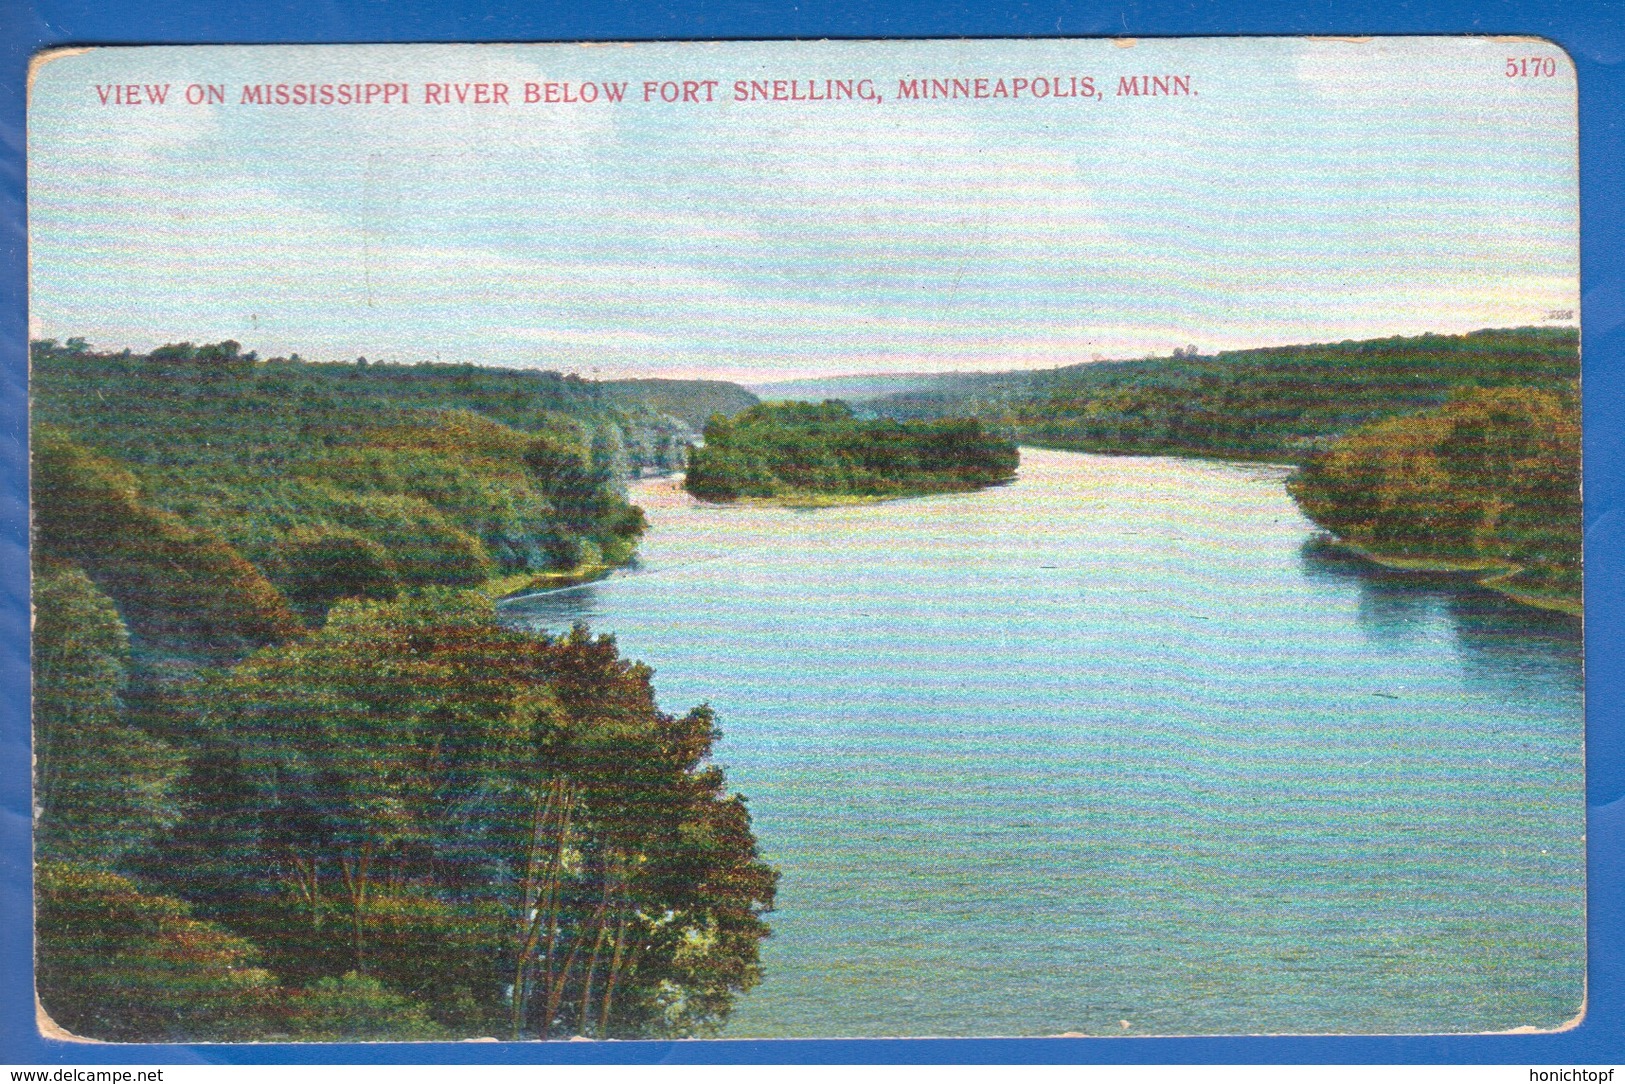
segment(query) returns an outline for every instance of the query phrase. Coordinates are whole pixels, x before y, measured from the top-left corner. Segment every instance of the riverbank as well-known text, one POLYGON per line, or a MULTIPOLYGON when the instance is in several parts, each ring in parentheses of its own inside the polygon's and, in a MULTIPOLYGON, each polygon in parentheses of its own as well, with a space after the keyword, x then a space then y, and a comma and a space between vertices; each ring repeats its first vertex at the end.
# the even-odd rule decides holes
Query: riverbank
POLYGON ((618 566, 595 562, 580 564, 570 569, 546 572, 523 572, 489 579, 477 589, 483 595, 497 601, 534 593, 594 582, 610 575, 618 566))
POLYGON ((1542 590, 1515 580, 1524 570, 1521 566, 1488 559, 1449 559, 1388 554, 1333 536, 1328 536, 1327 545, 1382 567, 1403 571, 1459 575, 1472 578, 1475 583, 1521 604, 1578 618, 1583 616, 1583 599, 1564 593, 1542 590))
POLYGON ((1148 457, 1172 457, 1220 462, 1253 464, 1299 468, 1308 454, 1301 449, 1296 452, 1284 447, 1257 451, 1216 448, 1210 445, 1145 443, 1136 444, 1108 441, 1084 441, 1070 442, 1063 439, 1045 438, 1017 428, 1019 447, 1090 454, 1143 458, 1148 457))

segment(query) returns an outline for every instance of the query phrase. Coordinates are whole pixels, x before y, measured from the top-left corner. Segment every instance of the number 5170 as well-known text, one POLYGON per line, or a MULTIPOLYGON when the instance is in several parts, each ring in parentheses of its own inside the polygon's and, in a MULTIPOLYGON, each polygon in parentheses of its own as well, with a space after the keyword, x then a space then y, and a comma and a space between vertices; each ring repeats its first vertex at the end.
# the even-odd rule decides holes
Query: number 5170
POLYGON ((1556 75, 1557 65, 1555 58, 1530 56, 1518 58, 1507 57, 1505 74, 1508 78, 1529 77, 1552 77, 1556 75))

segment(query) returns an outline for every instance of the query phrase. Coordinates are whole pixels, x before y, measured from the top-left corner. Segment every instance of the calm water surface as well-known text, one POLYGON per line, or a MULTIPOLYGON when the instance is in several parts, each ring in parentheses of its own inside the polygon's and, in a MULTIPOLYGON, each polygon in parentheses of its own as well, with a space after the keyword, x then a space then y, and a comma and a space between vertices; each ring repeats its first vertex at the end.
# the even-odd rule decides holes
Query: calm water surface
POLYGON ((1474 1031, 1558 1026, 1579 1012, 1584 990, 1582 654, 1576 621, 1528 610, 1455 580, 1386 573, 1318 552, 1277 468, 1166 458, 1119 458, 1025 449, 1017 482, 977 493, 815 511, 698 505, 664 479, 636 490, 652 521, 638 568, 599 583, 512 603, 511 621, 553 631, 583 619, 656 668, 656 688, 667 711, 709 700, 726 732, 716 757, 749 801, 764 855, 784 873, 761 985, 738 1002, 727 1037, 1474 1031))

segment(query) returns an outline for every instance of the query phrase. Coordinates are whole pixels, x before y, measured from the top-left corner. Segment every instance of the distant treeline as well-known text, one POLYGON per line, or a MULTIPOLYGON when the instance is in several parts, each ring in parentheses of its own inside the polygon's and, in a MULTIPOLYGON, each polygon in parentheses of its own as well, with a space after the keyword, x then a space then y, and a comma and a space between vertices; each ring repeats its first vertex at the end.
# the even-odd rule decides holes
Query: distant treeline
POLYGON ((897 496, 969 489, 1010 479, 1019 459, 1014 443, 989 434, 978 420, 950 418, 926 422, 859 421, 845 404, 830 401, 822 404, 761 404, 731 418, 715 417, 705 426, 705 446, 692 450, 685 486, 702 499, 725 501, 745 497, 792 499, 814 496, 897 496))
POLYGON ((610 638, 530 636, 500 628, 487 597, 492 577, 624 562, 645 525, 623 489, 633 467, 677 465, 688 426, 626 392, 547 372, 256 359, 231 342, 106 355, 74 340, 33 344, 34 742, 40 996, 59 1024, 90 1037, 129 1040, 704 1034, 720 1026, 736 993, 753 985, 776 874, 757 859, 747 813, 706 760, 717 732, 705 709, 674 718, 656 708, 647 670, 620 659, 610 638))
POLYGON ((1337 535, 1381 555, 1478 565, 1502 576, 1495 585, 1572 611, 1578 608, 1581 558, 1578 335, 1573 329, 1522 328, 1265 349, 1092 364, 1047 371, 940 377, 925 390, 866 400, 859 409, 897 419, 969 414, 1025 443, 1057 448, 1118 453, 1192 455, 1291 462, 1303 468, 1291 488, 1310 517, 1337 535))
POLYGON ((1528 386, 1553 389, 1572 385, 1579 377, 1578 336, 1572 328, 1523 328, 1286 347, 1089 364, 1021 373, 961 374, 949 386, 939 383, 926 391, 873 398, 858 404, 860 411, 898 419, 974 415, 1027 444, 1079 450, 1204 455, 1300 462, 1344 434, 1373 421, 1440 406, 1457 391, 1475 387, 1528 386))

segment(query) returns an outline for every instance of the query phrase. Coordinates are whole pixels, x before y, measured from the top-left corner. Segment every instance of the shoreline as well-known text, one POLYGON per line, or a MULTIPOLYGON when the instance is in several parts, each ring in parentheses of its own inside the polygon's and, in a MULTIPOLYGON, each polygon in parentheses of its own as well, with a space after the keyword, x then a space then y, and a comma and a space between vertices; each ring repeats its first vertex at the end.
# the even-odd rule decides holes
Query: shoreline
POLYGON ((740 506, 749 507, 772 507, 804 510, 809 509, 871 505, 925 497, 977 492, 1009 484, 1015 480, 1013 476, 995 481, 915 490, 883 494, 845 494, 798 491, 767 497, 748 495, 728 500, 715 500, 698 496, 682 487, 682 492, 694 500, 709 506, 724 507, 740 506))
POLYGON ((1584 618, 1583 599, 1531 590, 1508 582, 1521 571, 1523 567, 1489 559, 1449 559, 1389 555, 1329 534, 1327 544, 1378 566, 1395 570, 1471 577, 1476 584, 1493 591, 1520 604, 1577 618, 1584 618))
MULTIPOLYGON (((1324 539, 1328 545, 1372 564, 1397 571, 1469 577, 1473 582, 1518 604, 1579 619, 1584 617, 1583 598, 1537 590, 1511 582, 1524 567, 1491 558, 1446 558, 1387 554, 1327 532, 1324 539)), ((674 471, 635 480, 644 484, 665 482, 688 498, 710 507, 748 507, 799 510, 865 506, 936 495, 975 492, 1012 483, 1016 475, 998 481, 886 494, 827 494, 801 490, 771 497, 742 496, 729 501, 710 500, 687 492, 685 472, 674 471)), ((616 569, 599 563, 551 573, 522 573, 490 580, 480 589, 499 602, 533 592, 568 587, 603 579, 616 569)), ((1269 459, 1195 455, 1177 451, 1124 452, 1120 450, 1100 451, 1027 443, 1034 449, 1076 454, 1123 455, 1137 458, 1166 456, 1170 458, 1272 466, 1294 470, 1296 465, 1269 459)))
POLYGON ((585 584, 606 578, 620 566, 589 562, 564 570, 545 572, 524 572, 491 578, 477 587, 477 591, 496 602, 500 602, 535 593, 585 584))
POLYGON ((1255 464, 1295 470, 1302 466, 1302 460, 1290 457, 1291 453, 1281 449, 1279 454, 1272 452, 1240 452, 1228 453, 1222 450, 1184 446, 1156 446, 1152 447, 1096 446, 1071 445, 1042 439, 1024 439, 1017 440, 1018 446, 1053 451, 1137 458, 1153 458, 1164 457, 1232 464, 1255 464))

